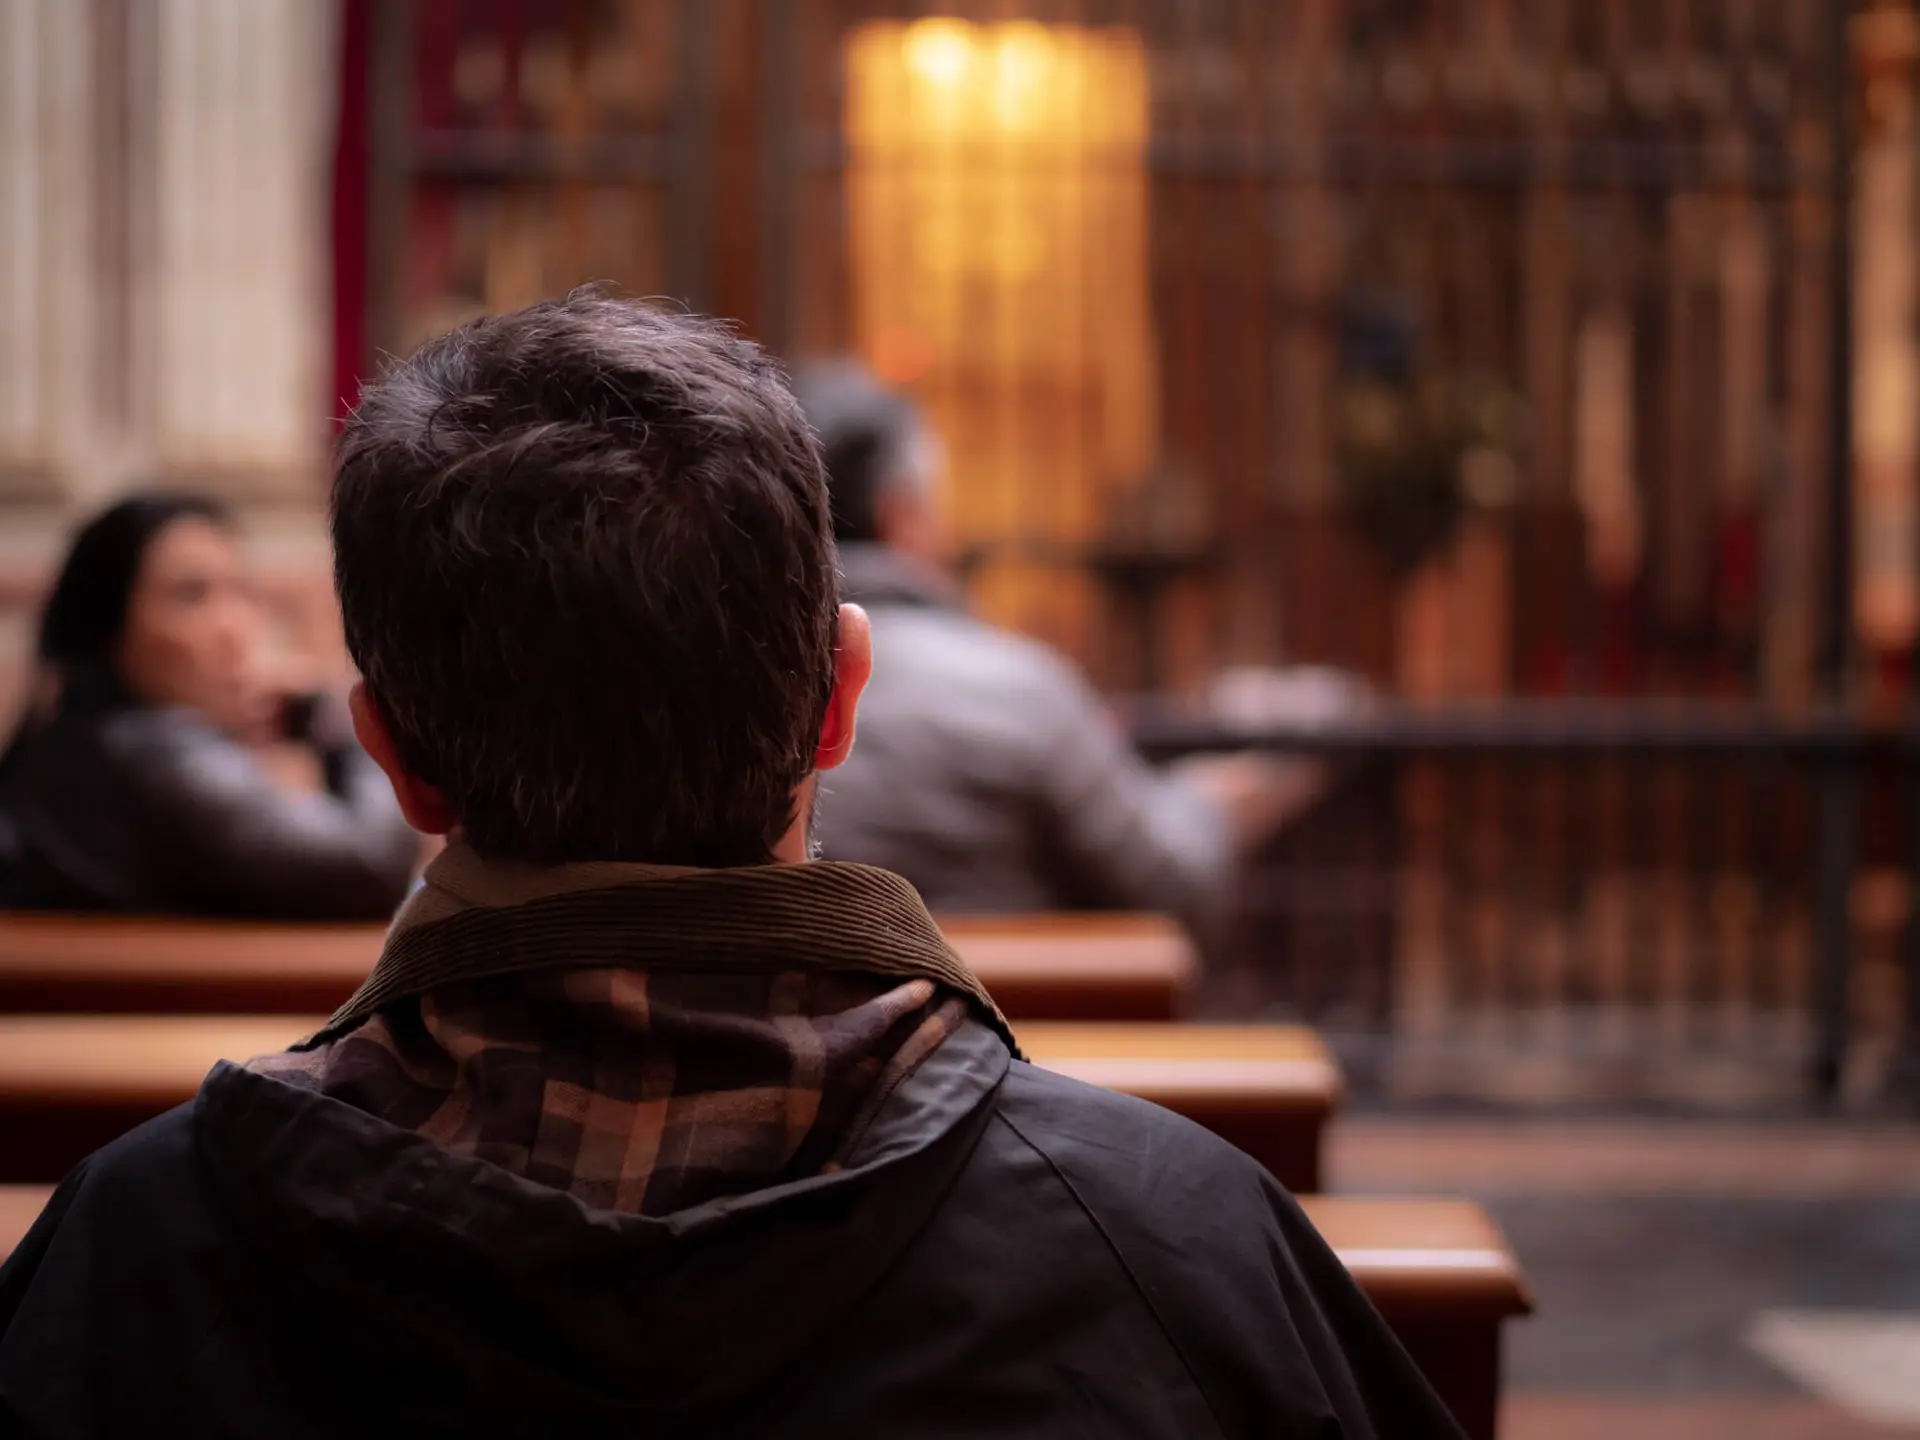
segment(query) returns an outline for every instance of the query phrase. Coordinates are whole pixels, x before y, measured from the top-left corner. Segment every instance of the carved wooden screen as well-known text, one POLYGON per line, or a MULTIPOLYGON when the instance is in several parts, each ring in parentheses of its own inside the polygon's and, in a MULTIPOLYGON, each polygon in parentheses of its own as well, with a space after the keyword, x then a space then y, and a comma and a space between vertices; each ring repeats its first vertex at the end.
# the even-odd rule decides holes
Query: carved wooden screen
POLYGON ((522 305, 589 280, 608 282, 630 293, 704 300, 705 212, 689 199, 693 176, 710 162, 707 7, 641 0, 399 0, 375 6, 372 261, 371 327, 378 347, 401 351, 472 315, 522 305))
POLYGON ((1847 76, 1829 63, 1830 7, 1791 0, 1024 0, 577 0, 547 5, 414 0, 397 53, 407 99, 380 133, 399 140, 377 253, 393 257, 374 329, 391 346, 477 307, 517 302, 594 275, 733 314, 787 355, 854 350, 919 394, 951 442, 955 515, 987 613, 1065 644, 1113 685, 1192 682, 1223 662, 1304 659, 1351 665, 1423 697, 1592 690, 1806 695, 1813 674, 1831 488, 1831 97, 1840 83, 1865 98, 1857 257, 1889 308, 1861 313, 1863 442, 1859 618, 1876 647, 1896 651, 1913 632, 1913 490, 1910 280, 1911 18, 1904 5, 1872 9, 1860 52, 1895 58, 1847 76), (1486 404, 1508 416, 1501 438, 1403 485, 1353 459, 1381 375, 1474 418, 1486 404))
MULTIPOLYGON (((794 122, 768 173, 785 203, 790 335, 801 350, 852 346, 906 373, 927 360, 904 315, 944 293, 982 346, 1026 302, 996 258, 1008 240, 994 206, 1019 193, 1042 238, 1131 301, 1143 283, 1154 393, 1137 410, 1139 454, 1064 492, 1040 437, 1077 403, 995 361, 968 383, 927 371, 914 384, 962 447, 1031 446, 1032 472, 955 456, 961 528, 987 557, 976 590, 991 612, 1070 643, 1116 684, 1141 679, 1142 644, 1157 640, 1156 678, 1178 684, 1231 660, 1316 659, 1360 667, 1411 692, 1437 697, 1547 690, 1808 692, 1820 609, 1829 428, 1830 29, 1823 8, 1778 0, 1297 0, 1132 0, 915 6, 799 0, 780 8, 792 70, 779 94, 794 122), (1036 54, 1096 35, 1144 57, 1145 148, 1085 152, 1085 179, 1041 181, 1019 147, 989 138, 902 161, 901 193, 922 195, 916 220, 875 214, 868 46, 913 44, 936 77, 1023 34, 1036 54), (1385 543, 1345 452, 1346 401, 1383 324, 1409 367, 1501 402, 1517 417, 1506 450, 1465 467, 1452 496, 1457 522, 1412 547, 1389 496, 1385 543), (1135 152, 1144 158, 1146 236, 1136 271, 1131 229, 1115 224, 1107 248, 1082 251, 1069 196, 1132 181, 1135 152), (931 227, 946 226, 976 270, 954 290, 914 268, 931 227), (877 316, 875 290, 913 273, 923 293, 877 316), (1136 622, 1126 601, 1146 589, 1157 629, 1136 622)), ((1095 131, 1084 114, 1055 122, 1059 138, 1095 131)), ((1912 494, 1911 455, 1891 490, 1912 494)))

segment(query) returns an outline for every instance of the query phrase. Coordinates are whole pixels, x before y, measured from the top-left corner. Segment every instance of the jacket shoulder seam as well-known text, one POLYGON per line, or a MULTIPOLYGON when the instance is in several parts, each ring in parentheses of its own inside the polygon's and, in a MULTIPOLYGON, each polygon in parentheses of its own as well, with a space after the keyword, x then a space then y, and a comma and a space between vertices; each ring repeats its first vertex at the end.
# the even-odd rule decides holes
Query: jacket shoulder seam
POLYGON ((1212 1399, 1174 1329, 1129 1261, 1124 1251, 1070 1177, 1065 1172, 1045 1146, 1036 1141, 1002 1106, 996 1106, 995 1118, 1006 1127, 1045 1164, 1050 1172, 1065 1189, 1102 1241, 1176 1356, 1212 1419, 1218 1436, 1224 1437, 1226 1432, 1212 1399))

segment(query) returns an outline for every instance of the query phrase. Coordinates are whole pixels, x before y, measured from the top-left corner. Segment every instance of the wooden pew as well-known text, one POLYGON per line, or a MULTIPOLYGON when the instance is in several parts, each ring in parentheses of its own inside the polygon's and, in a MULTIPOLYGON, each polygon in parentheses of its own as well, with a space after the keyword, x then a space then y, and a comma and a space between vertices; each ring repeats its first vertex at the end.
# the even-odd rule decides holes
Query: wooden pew
POLYGON ((4 1263, 21 1241, 53 1193, 52 1185, 0 1184, 0 1265, 4 1263))
MULTIPOLYGON (((210 1016, 42 1015, 0 1017, 0 1181, 55 1180, 78 1159, 139 1122, 191 1097, 216 1059, 242 1060, 278 1050, 323 1024, 321 1016, 210 1016)), ((1167 1106, 1209 1127, 1263 1162, 1291 1189, 1318 1189, 1321 1135, 1340 1095, 1339 1071, 1313 1033, 1300 1028, 1074 1023, 1017 1025, 1017 1034, 1036 1063, 1167 1106)))
POLYGON ((283 1049, 324 1022, 319 1016, 45 1016, 0 1016, 0 1182, 55 1181, 83 1157, 147 1119, 191 1098, 217 1059, 242 1060, 283 1049))
MULTIPOLYGON (((377 958, 384 935, 383 926, 256 923, 158 918, 82 917, 0 912, 0 1013, 302 1014, 332 1011, 352 993, 377 958)), ((959 951, 1011 1017, 1017 1019, 1168 1020, 1181 1014, 1198 965, 1191 942, 1177 924, 1161 916, 1091 914, 953 918, 942 925, 959 951)))
POLYGON ((1293 1191, 1310 1192, 1320 1189, 1320 1156, 1324 1129, 1341 1099, 1342 1083, 1338 1067, 1317 1036, 1306 1027, 1278 1025, 1033 1024, 1016 1024, 1017 1036, 1030 1059, 1037 1065, 1156 1103, 1203 1125, 1257 1159, 1293 1191))
POLYGON ((1473 1440, 1493 1440, 1496 1434, 1501 1377, 1501 1331, 1505 1321, 1531 1313, 1533 1307, 1521 1269, 1491 1217, 1474 1202, 1459 1199, 1379 1198, 1310 1195, 1299 1197, 1302 1206, 1473 1440))
POLYGON ((378 925, 297 924, 194 920, 168 917, 102 917, 0 912, 0 1013, 293 1014, 329 1013, 351 995, 378 957, 386 928, 378 925))
MULTIPOLYGON (((1529 1313, 1532 1307, 1521 1271, 1492 1220, 1475 1203, 1459 1200, 1383 1199, 1307 1196, 1300 1203, 1474 1440, 1494 1440, 1500 1382, 1500 1330, 1506 1320, 1529 1313)), ((52 1192, 49 1186, 0 1185, 0 1262, 14 1249, 52 1192)))
POLYGON ((1177 921, 1155 914, 1084 913, 1011 916, 951 916, 938 919, 944 935, 1014 1021, 1172 1021, 1184 1016, 1199 967, 1193 943, 1177 921))

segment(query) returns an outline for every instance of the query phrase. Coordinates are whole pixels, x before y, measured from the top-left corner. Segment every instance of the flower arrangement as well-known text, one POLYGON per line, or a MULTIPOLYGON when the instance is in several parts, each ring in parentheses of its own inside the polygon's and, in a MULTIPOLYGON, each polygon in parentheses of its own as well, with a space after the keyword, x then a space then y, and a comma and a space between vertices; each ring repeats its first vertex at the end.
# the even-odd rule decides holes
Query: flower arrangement
POLYGON ((1517 453, 1523 437, 1523 409, 1519 397, 1504 383, 1483 373, 1428 371, 1398 377, 1378 374, 1348 377, 1337 390, 1336 441, 1340 482, 1348 512, 1397 573, 1409 573, 1448 541, 1468 508, 1500 509, 1512 503, 1517 485, 1517 453))

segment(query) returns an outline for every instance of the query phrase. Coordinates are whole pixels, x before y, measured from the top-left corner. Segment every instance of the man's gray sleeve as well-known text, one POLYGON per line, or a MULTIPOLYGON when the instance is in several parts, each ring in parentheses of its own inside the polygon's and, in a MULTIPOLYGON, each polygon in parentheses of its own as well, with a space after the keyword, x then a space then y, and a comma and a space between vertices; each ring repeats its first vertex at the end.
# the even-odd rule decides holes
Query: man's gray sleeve
POLYGON ((1141 759, 1096 691, 1065 663, 1049 656, 1045 668, 1045 696, 1034 708, 1043 743, 1037 747, 1033 789, 1043 809, 1050 851, 1069 890, 1085 904, 1110 908, 1161 911, 1177 915, 1199 930, 1209 929, 1223 907, 1232 878, 1234 856, 1227 819, 1211 799, 1153 769, 1141 759))

